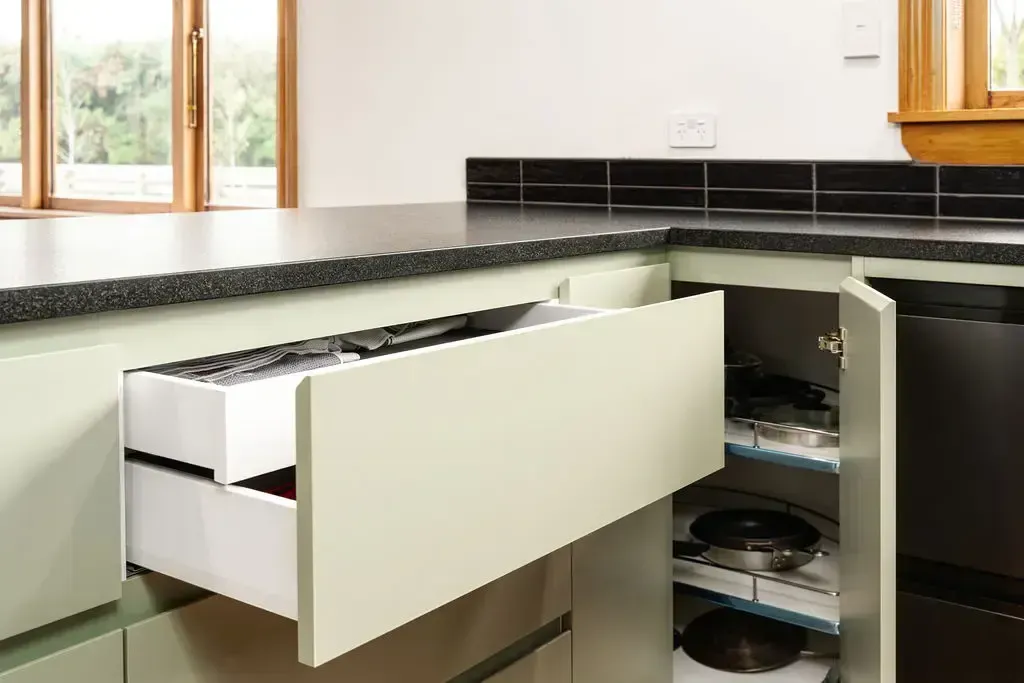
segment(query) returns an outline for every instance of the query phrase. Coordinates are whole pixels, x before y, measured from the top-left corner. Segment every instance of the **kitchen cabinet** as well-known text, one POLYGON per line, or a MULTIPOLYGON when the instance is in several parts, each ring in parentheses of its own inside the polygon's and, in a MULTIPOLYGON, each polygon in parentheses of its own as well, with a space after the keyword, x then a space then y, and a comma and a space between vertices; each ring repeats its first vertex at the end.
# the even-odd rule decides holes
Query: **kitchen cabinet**
MULTIPOLYGON (((846 328, 847 369, 839 374, 844 440, 837 487, 843 539, 841 611, 844 681, 890 683, 893 679, 893 406, 890 303, 856 280, 857 264, 847 257, 670 249, 667 253, 633 252, 325 288, 11 326, 0 340, 0 378, 33 378, 44 403, 59 386, 63 400, 56 422, 65 425, 106 405, 104 428, 116 438, 117 387, 98 380, 158 364, 352 330, 470 312, 487 334, 318 372, 277 394, 279 411, 269 416, 290 426, 296 445, 273 466, 296 467, 297 502, 259 492, 231 471, 231 447, 199 463, 133 459, 126 467, 128 559, 224 595, 127 629, 129 681, 146 682, 261 680, 264 671, 311 682, 333 670, 364 680, 446 680, 571 609, 572 675, 578 683, 669 680, 671 674, 672 494, 720 470, 724 463, 722 289, 747 288, 757 298, 794 290, 826 298, 835 312, 828 326, 796 306, 801 333, 846 328), (487 633, 489 628, 418 626, 442 614, 465 614, 453 606, 533 566, 570 544, 572 580, 558 609, 535 611, 477 649, 474 635, 454 660, 430 633, 487 633), (22 354, 36 348, 45 355, 94 354, 81 381, 65 382, 72 360, 36 368, 22 354), (207 620, 225 614, 236 629, 213 629, 207 620), (410 672, 401 670, 396 652, 413 653, 410 672), (703 290, 673 293, 675 285, 688 282, 703 290)), ((91 600, 114 600, 120 571, 119 474, 115 476, 104 478, 103 536, 90 547, 114 570, 115 579, 91 600)), ((39 426, 39 410, 13 396, 6 399, 24 429, 0 436, 5 446, 41 443, 55 458, 70 441, 39 426)), ((503 622, 500 603, 479 598, 473 624, 503 622)), ((234 418, 236 436, 263 423, 225 410, 219 426, 234 418)), ((132 420, 134 394, 125 398, 126 438, 138 433, 132 420)), ((807 336, 806 353, 837 367, 807 336)), ((105 464, 117 446, 85 460, 105 464)), ((0 524, 0 539, 17 539, 14 528, 0 524)), ((151 414, 176 419, 188 411, 167 410, 151 414)), ((35 621, 61 618, 59 609, 35 621)))
POLYGON ((565 633, 502 671, 486 679, 485 683, 572 683, 572 633, 565 633))
MULTIPOLYGON (((837 373, 840 408, 841 456, 826 467, 812 460, 798 464, 822 471, 839 471, 836 508, 843 538, 837 577, 841 584, 831 632, 839 632, 841 680, 856 683, 886 683, 895 681, 895 302, 850 275, 850 262, 833 259, 800 261, 799 256, 754 254, 750 256, 687 250, 669 255, 673 281, 690 283, 685 294, 716 289, 745 290, 746 312, 755 315, 770 297, 789 309, 788 320, 732 321, 753 331, 751 337, 776 336, 772 351, 777 365, 793 362, 807 367, 809 355, 817 353, 815 339, 804 334, 803 352, 793 340, 809 326, 802 313, 823 305, 826 314, 810 316, 816 325, 831 315, 841 338, 841 355, 830 361, 844 366, 837 373), (815 306, 805 307, 803 301, 786 302, 786 291, 817 292, 815 306), (797 272, 764 269, 786 264, 797 272), (778 333, 780 324, 793 329, 788 335, 778 333), (759 268, 753 281, 748 267, 759 268)), ((574 599, 574 671, 608 666, 604 649, 584 649, 588 625, 574 599)), ((662 611, 648 610, 649 623, 660 622, 666 634, 671 631, 662 611)), ((800 491, 799 483, 781 483, 779 489, 814 498, 814 491, 800 491)), ((615 557, 615 545, 610 539, 602 549, 588 554, 615 557)), ((625 599, 621 597, 619 616, 630 614, 625 599)), ((608 274, 608 282, 624 280, 624 273, 608 274)), ((600 291, 593 280, 602 276, 590 275, 589 291, 600 291)), ((596 536, 577 543, 581 547, 598 543, 596 536)), ((606 595, 599 598, 604 605, 614 604, 614 598, 606 595)), ((781 462, 781 457, 746 453, 781 462)), ((830 325, 818 329, 822 335, 834 328, 830 325)), ((573 278, 562 291, 573 291, 573 278)), ((671 661, 662 660, 660 667, 671 668, 671 661)), ((769 604, 763 595, 758 610, 769 604)), ((727 311, 732 291, 726 291, 727 311)), ((588 305, 602 304, 599 296, 588 305)), ((773 474, 780 479, 787 478, 783 472, 773 474)), ((810 365, 821 366, 821 357, 810 365)), ((658 678, 667 680, 665 671, 658 678)))
POLYGON ((116 630, 107 634, 39 659, 14 669, 0 673, 0 683, 55 683, 63 681, 74 681, 78 683, 124 683, 124 660, 122 631, 116 630))
POLYGON ((526 305, 472 314, 469 327, 490 334, 349 364, 309 375, 299 384, 295 410, 278 418, 295 420, 298 503, 146 463, 128 463, 128 560, 299 621, 299 660, 316 667, 647 505, 706 475, 720 464, 721 414, 707 396, 721 395, 721 296, 713 293, 640 308, 608 312, 549 304, 526 305), (644 339, 644 353, 608 352, 629 347, 644 339), (692 446, 686 457, 678 455, 682 443, 692 446), (427 562, 409 563, 409 557, 431 558, 427 562), (383 419, 401 426, 385 430, 383 419))
POLYGON ((4 426, 0 433, 0 543, 6 549, 0 571, 0 641, 119 598, 123 573, 119 417, 120 360, 117 345, 104 345, 33 355, 0 357, 0 409, 4 426))
MULTIPOLYGON (((297 663, 298 628, 295 622, 226 598, 214 597, 130 626, 125 632, 126 683, 320 683, 393 683, 400 681, 443 683, 566 614, 570 608, 569 549, 565 548, 504 577, 315 669, 297 663)), ((536 660, 538 670, 557 670, 559 647, 536 660)))

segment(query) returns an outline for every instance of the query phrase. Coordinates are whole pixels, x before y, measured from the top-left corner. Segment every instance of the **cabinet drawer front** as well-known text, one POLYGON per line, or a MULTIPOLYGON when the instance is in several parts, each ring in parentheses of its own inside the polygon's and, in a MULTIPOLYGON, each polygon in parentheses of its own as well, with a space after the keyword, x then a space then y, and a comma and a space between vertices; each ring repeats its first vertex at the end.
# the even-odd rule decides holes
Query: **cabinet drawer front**
POLYGON ((486 683, 572 683, 572 633, 565 633, 498 673, 486 679, 486 683))
POLYGON ((908 593, 897 593, 897 682, 904 683, 997 683, 1020 680, 1020 648, 1024 641, 1024 619, 982 610, 908 593))
POLYGON ((303 662, 316 666, 674 492, 723 466, 723 301, 718 292, 635 309, 594 314, 390 357, 308 376, 299 387, 297 403, 298 471, 298 558, 300 655, 303 662))
POLYGON ((71 680, 77 683, 124 683, 124 661, 123 634, 120 629, 107 634, 55 653, 6 672, 0 672, 0 683, 63 683, 71 680))
POLYGON ((297 662, 296 623, 221 597, 214 597, 130 626, 125 630, 125 655, 128 683, 443 683, 509 647, 569 611, 569 550, 563 549, 432 612, 318 668, 312 669, 297 662))
POLYGON ((105 346, 0 360, 0 545, 4 550, 0 568, 0 640, 120 598, 122 570, 119 417, 120 358, 117 347, 105 346))

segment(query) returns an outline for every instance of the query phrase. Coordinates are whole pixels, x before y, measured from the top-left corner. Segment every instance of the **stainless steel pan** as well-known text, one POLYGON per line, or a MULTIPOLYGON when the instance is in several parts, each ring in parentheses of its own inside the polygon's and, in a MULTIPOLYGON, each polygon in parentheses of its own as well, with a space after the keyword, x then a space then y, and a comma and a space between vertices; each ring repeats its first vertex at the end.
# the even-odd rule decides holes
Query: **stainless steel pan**
POLYGON ((674 541, 673 546, 673 557, 700 557, 714 564, 729 568, 754 571, 782 571, 797 568, 829 553, 821 550, 822 535, 814 526, 802 518, 777 510, 718 510, 701 515, 690 526, 691 541, 674 541))

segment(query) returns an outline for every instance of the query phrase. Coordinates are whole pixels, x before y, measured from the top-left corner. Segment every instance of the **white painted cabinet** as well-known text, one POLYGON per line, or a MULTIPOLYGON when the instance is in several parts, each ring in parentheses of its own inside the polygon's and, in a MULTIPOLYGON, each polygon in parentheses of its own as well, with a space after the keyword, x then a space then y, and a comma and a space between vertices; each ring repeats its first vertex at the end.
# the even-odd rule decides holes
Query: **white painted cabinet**
POLYGON ((627 310, 607 311, 538 304, 474 314, 471 326, 495 333, 314 372, 299 384, 294 413, 273 416, 296 421, 297 502, 147 464, 128 463, 128 560, 298 621, 299 657, 303 663, 318 666, 650 504, 721 467, 722 299, 717 293, 627 310))

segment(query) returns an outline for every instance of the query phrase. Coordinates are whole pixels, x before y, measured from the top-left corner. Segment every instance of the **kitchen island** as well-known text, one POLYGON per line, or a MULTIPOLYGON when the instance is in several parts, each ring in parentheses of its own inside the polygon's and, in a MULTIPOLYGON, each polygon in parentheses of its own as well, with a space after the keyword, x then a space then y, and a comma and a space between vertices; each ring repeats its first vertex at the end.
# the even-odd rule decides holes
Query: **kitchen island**
MULTIPOLYGON (((476 681, 518 660, 495 676, 540 683, 661 680, 672 665, 667 631, 671 570, 662 541, 669 532, 668 495, 721 466, 722 300, 712 293, 669 301, 671 282, 839 294, 847 281, 876 277, 1018 285, 1024 281, 1024 231, 1007 224, 723 213, 634 211, 442 204, 9 222, 0 225, 0 450, 8 454, 7 487, 0 488, 0 540, 25 550, 0 565, 0 579, 15 589, 0 596, 0 652, 9 647, 12 682, 36 666, 86 671, 83 680, 178 681, 174 669, 205 672, 187 680, 244 680, 255 671, 364 680, 446 680, 482 662, 476 681), (491 338, 404 354, 305 379, 296 397, 298 504, 266 503, 281 524, 283 548, 294 538, 299 552, 265 581, 289 597, 255 596, 249 578, 199 566, 216 549, 207 538, 189 560, 150 553, 152 569, 264 609, 216 597, 131 624, 119 623, 88 641, 41 646, 67 620, 124 599, 123 566, 139 550, 131 489, 127 495, 127 532, 122 531, 123 449, 136 435, 132 412, 123 415, 122 374, 169 363, 365 329, 484 311, 501 320, 491 338), (459 469, 418 467, 399 451, 386 458, 361 458, 383 441, 391 446, 424 450, 459 469), (649 340, 644 358, 608 358, 608 343, 649 340), (328 410, 352 394, 361 398, 342 412, 352 424, 328 410), (406 567, 391 546, 421 549, 406 567), (487 442, 488 468, 467 469, 487 442), (253 659, 249 669, 227 674, 237 656, 253 659), (237 625, 227 632, 208 626, 217 617, 237 625), (173 640, 184 629, 195 645, 173 640), (548 458, 522 464, 525 452, 548 458), (544 316, 536 327, 518 321, 544 316)), ((891 680, 892 659, 866 649, 852 653, 849 680, 891 680)), ((174 473, 176 480, 221 502, 238 487, 174 473)), ((209 521, 182 512, 156 518, 196 539, 209 521)), ((865 562, 883 561, 890 538, 874 534, 865 562)), ((892 625, 881 613, 864 630, 882 637, 892 625)), ((159 412, 173 438, 179 412, 159 412)), ((241 524, 252 518, 243 508, 223 508, 241 524)))

